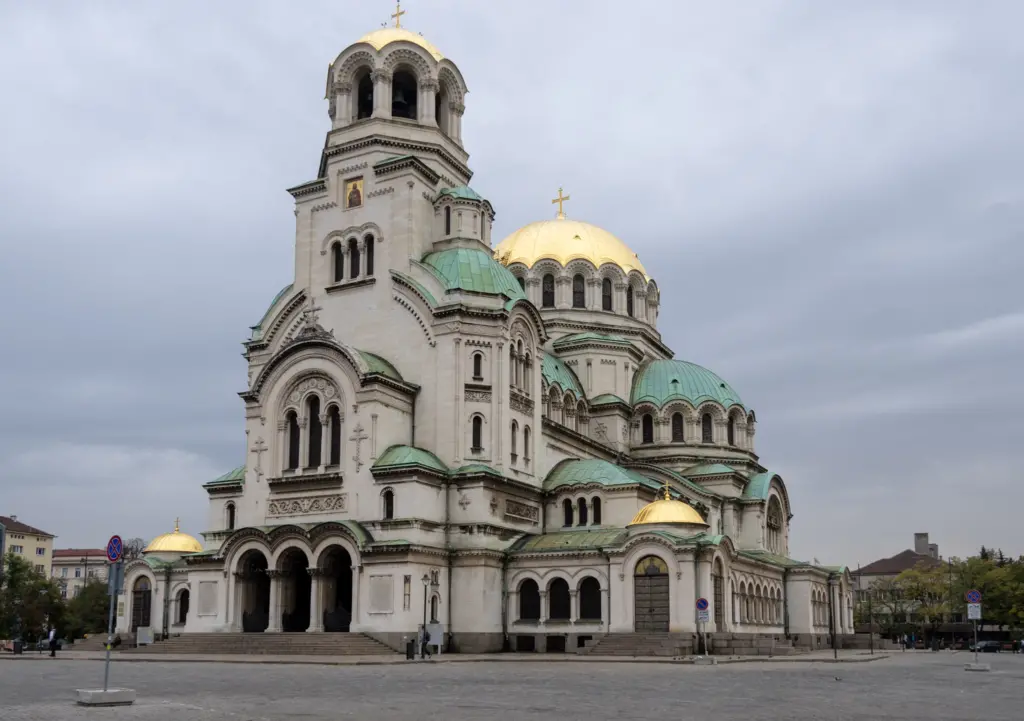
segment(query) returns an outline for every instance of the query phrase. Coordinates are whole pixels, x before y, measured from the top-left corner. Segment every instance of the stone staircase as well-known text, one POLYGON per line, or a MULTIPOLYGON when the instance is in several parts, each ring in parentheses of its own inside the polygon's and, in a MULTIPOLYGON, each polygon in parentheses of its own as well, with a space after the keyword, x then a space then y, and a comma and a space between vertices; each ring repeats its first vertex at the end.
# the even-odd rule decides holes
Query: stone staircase
POLYGON ((792 641, 783 635, 774 636, 770 634, 729 633, 728 632, 709 634, 708 640, 712 655, 747 656, 787 656, 797 653, 793 646, 792 641))
POLYGON ((598 656, 666 657, 680 657, 690 655, 692 651, 692 636, 687 634, 666 633, 619 633, 606 635, 592 642, 588 642, 582 653, 598 656))
MULTIPOLYGON (((107 633, 99 633, 97 634, 91 634, 89 638, 77 640, 68 650, 83 651, 104 651, 107 637, 107 633)), ((135 646, 136 640, 135 634, 129 633, 119 633, 122 643, 114 650, 124 650, 135 646)))
POLYGON ((221 655, 234 654, 257 655, 305 655, 350 656, 393 655, 397 652, 367 635, 355 633, 190 633, 177 636, 145 646, 124 649, 125 654, 198 654, 221 655))

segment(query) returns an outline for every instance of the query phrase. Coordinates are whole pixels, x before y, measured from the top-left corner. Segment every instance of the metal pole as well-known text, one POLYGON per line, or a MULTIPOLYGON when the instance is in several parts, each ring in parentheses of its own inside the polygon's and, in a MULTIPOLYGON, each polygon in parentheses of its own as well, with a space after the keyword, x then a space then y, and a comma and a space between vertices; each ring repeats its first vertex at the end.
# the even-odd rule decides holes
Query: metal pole
POLYGON ((108 616, 108 634, 105 655, 104 680, 103 689, 105 693, 108 689, 109 671, 109 666, 114 627, 114 612, 118 588, 116 579, 119 571, 120 561, 115 564, 111 564, 109 571, 111 578, 109 585, 110 597, 108 616))
POLYGON ((873 617, 872 594, 870 587, 867 592, 868 596, 869 629, 869 641, 870 653, 872 656, 874 651, 873 636, 873 617))
POLYGON ((974 662, 977 666, 978 662, 978 648, 977 625, 977 620, 973 620, 974 632, 974 642, 975 660, 974 662))
POLYGON ((425 658, 426 643, 427 623, 427 596, 429 587, 427 583, 424 584, 423 622, 421 640, 421 659, 425 658))

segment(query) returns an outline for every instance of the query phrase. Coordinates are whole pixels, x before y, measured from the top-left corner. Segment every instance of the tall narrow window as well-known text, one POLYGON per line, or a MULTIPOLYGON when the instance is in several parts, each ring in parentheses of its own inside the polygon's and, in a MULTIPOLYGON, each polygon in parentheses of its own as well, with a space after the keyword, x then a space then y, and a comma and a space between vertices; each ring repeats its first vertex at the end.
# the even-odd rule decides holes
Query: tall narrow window
POLYGON ((604 278, 602 281, 602 309, 606 311, 613 311, 612 281, 608 278, 604 278))
POLYGON ((529 426, 524 426, 523 433, 523 452, 524 460, 528 462, 531 456, 531 432, 529 426))
POLYGON ((735 417, 729 419, 727 429, 727 439, 728 445, 733 446, 735 445, 735 417))
POLYGON ((363 70, 357 85, 356 119, 361 119, 370 118, 373 112, 374 104, 374 85, 369 68, 363 70))
POLYGON ((286 417, 288 444, 288 460, 287 469, 292 470, 299 468, 300 456, 300 431, 296 411, 290 411, 286 417))
POLYGON ((235 505, 232 503, 228 503, 226 506, 226 520, 227 530, 234 530, 235 526, 235 505))
POLYGON ((601 525, 602 522, 601 517, 602 505, 600 497, 595 497, 591 499, 592 519, 592 525, 601 525))
POLYGON ((523 276, 519 276, 518 275, 517 280, 521 288, 525 291, 526 284, 525 279, 523 276))
POLYGON ((578 515, 578 526, 586 526, 588 519, 588 511, 586 499, 580 498, 577 505, 578 515))
POLYGON ((518 363, 514 344, 510 344, 509 349, 509 382, 512 387, 518 387, 519 383, 518 363))
POLYGON ((684 442, 684 424, 683 415, 680 413, 674 413, 672 416, 671 422, 672 442, 684 442))
POLYGON ((518 425, 516 421, 513 421, 511 427, 511 450, 512 460, 515 461, 517 454, 517 447, 518 425))
POLYGON ((627 313, 630 317, 634 317, 634 301, 632 288, 628 287, 626 291, 626 297, 627 313))
POLYGON ((341 458, 341 419, 339 407, 335 405, 330 407, 328 414, 330 427, 330 465, 339 465, 341 458))
POLYGON ((351 238, 348 242, 348 247, 350 263, 350 270, 349 275, 350 279, 354 279, 360 276, 360 254, 357 241, 351 238))
POLYGON ((482 427, 483 419, 479 416, 475 416, 472 421, 472 450, 478 452, 482 450, 482 427))
POLYGON ((394 492, 390 489, 386 489, 383 493, 382 499, 383 501, 383 520, 390 520, 394 518, 394 492))
POLYGON ((445 228, 445 234, 446 236, 451 234, 451 210, 450 206, 446 206, 444 210, 445 228))
POLYGON ((701 420, 702 436, 702 443, 713 443, 713 424, 711 415, 708 413, 704 413, 701 420))
POLYGON ((320 466, 321 462, 322 432, 322 427, 320 419, 320 399, 314 395, 309 397, 307 404, 308 428, 309 428, 308 439, 307 467, 314 468, 320 466))
POLYGON ((473 380, 482 380, 482 365, 483 357, 481 353, 475 353, 473 357, 473 380))
POLYGON ((570 528, 573 524, 574 516, 574 509, 572 501, 566 498, 563 502, 563 525, 570 528))
POLYGON ((545 274, 542 279, 542 307, 547 308, 553 308, 555 305, 555 287, 554 276, 551 274, 545 274))
POLYGON ((332 246, 333 278, 334 282, 341 282, 344 278, 344 256, 343 247, 340 242, 336 242, 332 246))
POLYGON ((577 274, 573 276, 572 284, 573 300, 572 304, 573 308, 586 308, 585 297, 585 281, 582 274, 577 274))
POLYGON ((371 277, 374 273, 374 238, 371 234, 365 237, 366 269, 366 275, 371 277))
POLYGON ((654 433, 653 418, 651 414, 645 414, 642 418, 642 442, 645 444, 650 444, 654 442, 654 433))

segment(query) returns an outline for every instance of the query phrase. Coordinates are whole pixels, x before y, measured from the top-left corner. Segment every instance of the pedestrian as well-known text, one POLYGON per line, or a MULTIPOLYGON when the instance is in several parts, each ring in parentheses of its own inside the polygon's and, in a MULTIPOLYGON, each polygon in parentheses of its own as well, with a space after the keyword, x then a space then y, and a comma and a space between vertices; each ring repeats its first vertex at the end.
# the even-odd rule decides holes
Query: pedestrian
POLYGON ((56 655, 57 645, 56 632, 55 628, 51 628, 49 632, 49 641, 50 657, 55 659, 56 655))
POLYGON ((432 653, 429 648, 430 639, 430 635, 428 629, 424 624, 423 628, 422 641, 422 647, 421 658, 426 657, 428 658, 432 656, 432 653))

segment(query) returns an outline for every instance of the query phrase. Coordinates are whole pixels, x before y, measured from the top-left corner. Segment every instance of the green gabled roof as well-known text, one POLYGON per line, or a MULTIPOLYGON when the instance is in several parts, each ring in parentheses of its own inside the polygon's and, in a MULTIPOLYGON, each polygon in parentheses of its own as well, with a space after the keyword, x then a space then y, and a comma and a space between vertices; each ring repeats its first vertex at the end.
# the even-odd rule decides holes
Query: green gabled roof
POLYGON ((606 486, 631 485, 637 484, 654 489, 660 489, 663 485, 639 473, 600 459, 571 460, 560 461, 548 474, 543 483, 543 490, 551 490, 562 486, 579 485, 594 483, 606 486))
POLYGON ((486 252, 480 249, 458 248, 451 248, 427 254, 421 263, 431 269, 448 291, 463 291, 493 295, 500 295, 512 300, 526 299, 526 295, 513 274, 486 252))
POLYGON ((712 371, 695 364, 679 360, 654 360, 642 366, 635 376, 631 396, 631 400, 634 405, 648 400, 660 408, 671 400, 679 399, 688 401, 695 406, 709 400, 717 402, 727 408, 734 405, 742 406, 742 402, 737 392, 712 371))
POLYGON ((411 277, 407 275, 391 269, 391 275, 412 286, 420 293, 424 296, 428 303, 432 308, 437 306, 437 300, 429 290, 420 283, 411 277))
POLYGON ((483 197, 470 187, 465 185, 442 189, 435 198, 435 201, 443 196, 450 196, 454 198, 479 201, 484 201, 483 197))
POLYGON ((478 474, 483 473, 499 477, 503 477, 503 474, 488 465, 480 463, 471 463, 462 466, 450 473, 454 476, 459 475, 478 474))
POLYGON ((265 312, 258 323, 250 328, 254 331, 253 336, 255 339, 261 333, 257 332, 262 329, 263 324, 267 321, 271 313, 280 300, 288 294, 293 288, 293 283, 290 283, 285 286, 276 294, 265 312))
POLYGON ((620 528, 608 529, 562 531, 536 535, 525 536, 517 540, 509 549, 512 552, 528 553, 591 550, 607 547, 615 547, 621 545, 629 535, 625 529, 620 528))
POLYGON ((590 405, 595 406, 605 404, 610 404, 617 403, 629 405, 627 401, 618 396, 613 394, 605 393, 606 394, 601 394, 595 397, 590 400, 590 405))
POLYGON ((555 355, 543 352, 542 357, 541 369, 543 378, 549 386, 557 384, 563 392, 567 390, 574 390, 580 398, 585 398, 585 394, 579 381, 574 372, 566 366, 564 362, 555 355))
POLYGON ((409 154, 399 155, 389 157, 375 163, 373 167, 379 167, 395 162, 407 159, 413 158, 416 156, 409 154))
POLYGON ((406 445, 393 445, 386 449, 382 455, 374 462, 372 469, 382 470, 418 467, 431 470, 441 474, 447 475, 448 469, 446 465, 431 452, 418 448, 406 445))
POLYGON ((757 474, 750 478, 743 491, 742 497, 748 499, 767 500, 772 479, 777 475, 773 472, 765 472, 757 474))
POLYGON ((242 465, 231 470, 217 478, 204 484, 205 487, 224 484, 244 483, 246 471, 246 466, 242 465))
POLYGON ((631 342, 619 336, 611 335, 595 332, 584 332, 568 335, 563 337, 554 342, 553 346, 556 350, 561 346, 567 346, 576 343, 580 343, 588 341, 599 342, 607 344, 619 345, 625 347, 635 347, 631 342))
POLYGON ((718 463, 700 465, 686 469, 686 475, 698 477, 703 476, 729 474, 739 473, 734 469, 724 464, 718 463))
POLYGON ((740 550, 738 555, 769 563, 781 567, 790 567, 809 566, 808 562, 800 561, 766 551, 760 550, 740 550))
POLYGON ((383 375, 400 382, 404 382, 403 378, 396 368, 388 361, 381 356, 365 351, 359 350, 358 352, 369 367, 369 372, 383 375))

